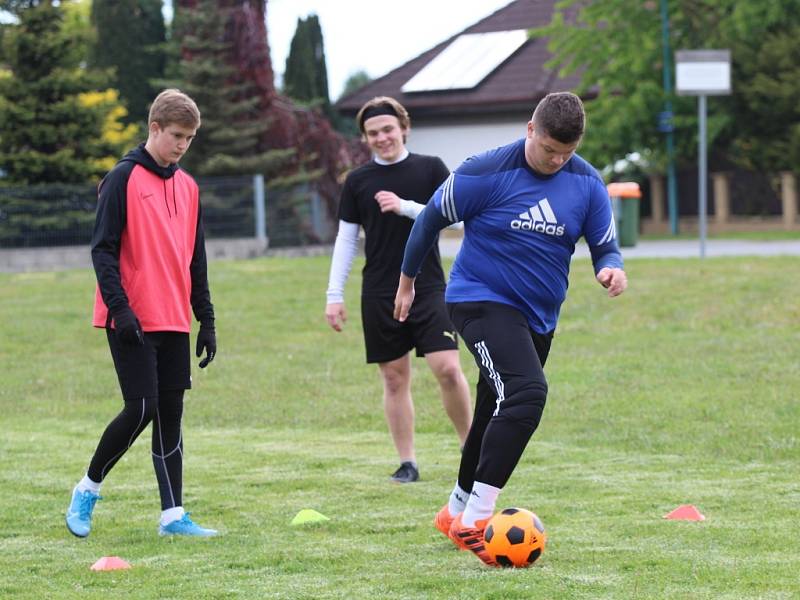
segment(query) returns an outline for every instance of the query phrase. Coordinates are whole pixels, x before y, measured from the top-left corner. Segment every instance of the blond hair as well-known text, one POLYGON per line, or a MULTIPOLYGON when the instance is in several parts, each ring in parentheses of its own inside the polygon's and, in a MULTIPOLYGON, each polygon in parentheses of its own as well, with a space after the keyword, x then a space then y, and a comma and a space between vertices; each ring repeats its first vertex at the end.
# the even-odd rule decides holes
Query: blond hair
POLYGON ((155 99, 150 108, 148 120, 148 124, 156 122, 162 130, 170 125, 174 124, 192 129, 200 128, 201 121, 200 112, 196 104, 189 96, 177 89, 171 88, 162 91, 155 99))

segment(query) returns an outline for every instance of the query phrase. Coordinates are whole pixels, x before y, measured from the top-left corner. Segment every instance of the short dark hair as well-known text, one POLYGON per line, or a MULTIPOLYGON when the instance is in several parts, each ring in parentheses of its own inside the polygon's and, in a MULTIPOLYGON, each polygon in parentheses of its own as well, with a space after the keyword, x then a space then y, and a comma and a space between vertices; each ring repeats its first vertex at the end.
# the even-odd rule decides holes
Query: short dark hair
POLYGON ((555 92, 546 95, 538 104, 532 116, 535 130, 552 138, 561 143, 570 144, 580 140, 583 135, 585 126, 585 114, 582 101, 578 96, 570 92, 555 92))

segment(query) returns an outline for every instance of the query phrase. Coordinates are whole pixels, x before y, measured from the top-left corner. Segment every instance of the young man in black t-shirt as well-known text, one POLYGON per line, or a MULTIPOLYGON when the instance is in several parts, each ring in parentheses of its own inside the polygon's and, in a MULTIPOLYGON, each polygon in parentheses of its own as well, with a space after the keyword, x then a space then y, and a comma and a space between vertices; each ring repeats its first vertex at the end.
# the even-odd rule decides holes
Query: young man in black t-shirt
POLYGON ((367 363, 378 363, 384 387, 384 411, 401 464, 392 477, 393 482, 404 483, 416 481, 419 477, 414 448, 414 409, 411 393, 411 350, 415 348, 417 356, 424 356, 439 384, 444 407, 456 430, 462 447, 471 421, 469 388, 460 366, 456 332, 447 314, 444 301, 445 280, 437 247, 428 255, 416 284, 416 302, 407 322, 399 323, 393 319, 393 304, 406 242, 416 216, 450 172, 438 157, 409 153, 404 144, 411 122, 404 107, 391 97, 377 97, 365 104, 356 117, 363 139, 373 153, 373 159, 349 173, 342 192, 339 210, 339 228, 334 249, 327 295, 326 320, 334 330, 340 331, 347 317, 343 294, 344 286, 357 250, 359 230, 364 228, 366 262, 363 272, 361 307, 367 363))

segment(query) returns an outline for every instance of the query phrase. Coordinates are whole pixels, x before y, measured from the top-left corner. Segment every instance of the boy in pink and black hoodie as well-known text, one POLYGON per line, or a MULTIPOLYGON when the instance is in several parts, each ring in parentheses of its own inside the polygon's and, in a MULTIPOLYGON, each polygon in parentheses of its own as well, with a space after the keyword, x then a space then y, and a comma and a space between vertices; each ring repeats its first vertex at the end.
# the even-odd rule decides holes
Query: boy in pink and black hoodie
POLYGON ((182 468, 183 448, 181 426, 184 390, 191 388, 190 351, 191 312, 201 324, 196 342, 196 356, 206 353, 199 366, 204 369, 216 356, 214 313, 208 285, 206 255, 198 187, 193 178, 177 165, 200 127, 200 113, 194 101, 178 90, 168 88, 156 97, 149 112, 147 141, 128 153, 101 181, 95 227, 90 248, 97 281, 93 325, 105 330, 124 401, 123 410, 106 426, 84 478, 75 486, 65 520, 69 531, 79 537, 89 536, 92 514, 104 478, 152 420, 152 457, 161 498, 162 512, 159 527, 160 535, 213 536, 218 532, 194 524, 182 507, 182 468))

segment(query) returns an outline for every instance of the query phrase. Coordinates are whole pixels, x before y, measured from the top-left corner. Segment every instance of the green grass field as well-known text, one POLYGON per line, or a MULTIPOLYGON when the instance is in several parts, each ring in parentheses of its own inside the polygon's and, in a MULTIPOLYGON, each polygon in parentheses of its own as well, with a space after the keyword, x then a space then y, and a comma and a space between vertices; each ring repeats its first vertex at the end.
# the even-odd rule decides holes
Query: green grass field
MULTIPOLYGON (((90 537, 82 541, 69 535, 62 519, 72 486, 84 472, 101 430, 122 404, 103 333, 89 327, 94 283, 91 271, 0 275, 0 477, 0 598, 176 598, 397 599, 800 598, 800 359, 800 281, 797 258, 628 260, 629 292, 611 301, 593 281, 588 261, 577 261, 548 366, 550 393, 541 425, 498 504, 530 508, 542 518, 550 535, 545 555, 527 570, 492 570, 452 546, 430 523, 454 485, 459 447, 439 404, 435 383, 421 360, 414 363, 421 483, 398 487, 387 480, 397 463, 381 410, 381 388, 376 369, 363 363, 356 268, 348 286, 349 323, 341 335, 329 330, 323 317, 328 257, 212 263, 210 276, 218 320, 219 355, 207 371, 195 371, 185 415, 185 504, 199 523, 222 530, 215 539, 161 539, 156 532, 159 505, 146 432, 106 480, 90 537), (684 503, 695 504, 708 518, 700 523, 663 520, 663 514, 684 503), (132 564, 132 570, 96 573, 88 569, 99 557, 117 554, 132 564), (326 523, 294 528, 288 523, 302 508, 314 508, 331 518, 326 523)), ((465 369, 472 385, 477 371, 464 350, 465 369)))

